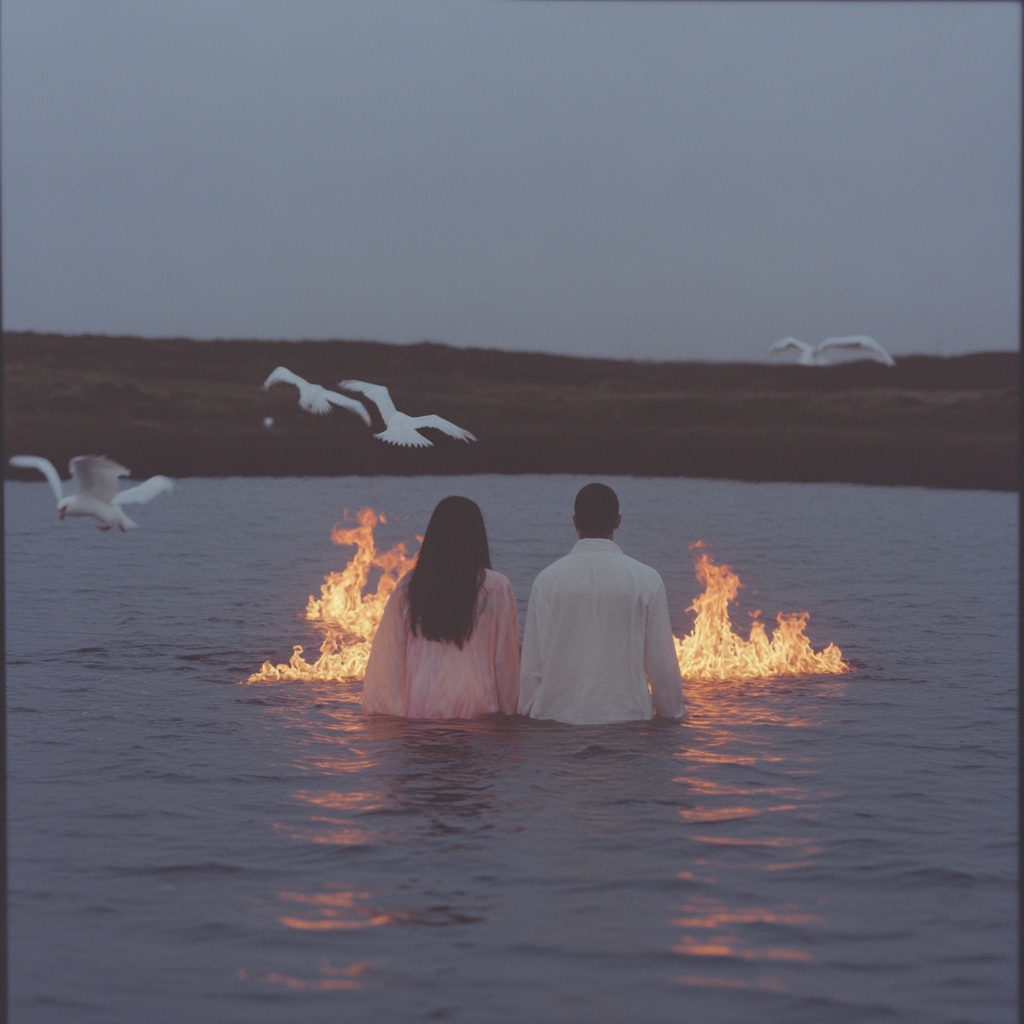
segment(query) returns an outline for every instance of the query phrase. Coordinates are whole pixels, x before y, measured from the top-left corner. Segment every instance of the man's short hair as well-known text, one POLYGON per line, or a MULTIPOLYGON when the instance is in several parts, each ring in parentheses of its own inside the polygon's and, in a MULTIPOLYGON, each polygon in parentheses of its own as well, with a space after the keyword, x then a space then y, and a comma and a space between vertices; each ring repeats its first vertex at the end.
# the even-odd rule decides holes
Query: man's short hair
POLYGON ((609 487, 600 483, 592 483, 583 487, 576 496, 574 510, 578 527, 582 532, 590 534, 602 534, 614 532, 619 514, 619 503, 616 493, 609 487))

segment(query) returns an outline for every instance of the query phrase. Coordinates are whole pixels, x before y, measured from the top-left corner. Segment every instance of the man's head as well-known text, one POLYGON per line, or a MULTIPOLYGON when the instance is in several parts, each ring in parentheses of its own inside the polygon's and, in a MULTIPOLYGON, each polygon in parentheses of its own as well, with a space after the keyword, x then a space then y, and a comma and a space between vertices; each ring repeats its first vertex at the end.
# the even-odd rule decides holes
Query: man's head
POLYGON ((610 487, 599 483, 592 483, 583 487, 578 493, 575 500, 573 523, 581 539, 586 538, 596 538, 611 539, 615 530, 619 527, 621 520, 617 495, 610 487))

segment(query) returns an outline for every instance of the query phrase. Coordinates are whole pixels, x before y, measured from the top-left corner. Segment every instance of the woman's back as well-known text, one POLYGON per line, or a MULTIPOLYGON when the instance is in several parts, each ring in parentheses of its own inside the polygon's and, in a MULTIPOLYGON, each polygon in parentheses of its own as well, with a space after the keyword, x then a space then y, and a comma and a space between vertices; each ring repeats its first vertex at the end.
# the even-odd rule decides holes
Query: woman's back
POLYGON ((516 714, 519 684, 518 625, 514 596, 509 580, 491 569, 488 540, 481 510, 473 500, 457 495, 441 499, 430 516, 415 567, 399 584, 388 603, 374 641, 364 681, 363 711, 421 718, 471 718, 494 711, 516 714))
POLYGON ((362 701, 364 713, 379 713, 426 719, 469 718, 496 712, 516 714, 519 686, 518 619, 513 589, 507 577, 487 568, 477 598, 475 626, 460 648, 455 642, 426 639, 420 632, 412 633, 409 622, 409 576, 405 577, 390 598, 374 641, 364 680, 362 701))

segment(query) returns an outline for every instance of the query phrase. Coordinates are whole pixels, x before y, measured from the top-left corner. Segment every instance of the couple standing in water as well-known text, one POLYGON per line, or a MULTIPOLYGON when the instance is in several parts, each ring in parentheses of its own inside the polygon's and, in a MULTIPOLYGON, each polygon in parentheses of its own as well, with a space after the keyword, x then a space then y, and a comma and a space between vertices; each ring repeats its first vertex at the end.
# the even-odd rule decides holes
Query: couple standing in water
POLYGON ((604 484, 591 483, 576 495, 573 522, 580 539, 569 553, 538 574, 530 595, 521 658, 515 597, 509 579, 491 569, 486 531, 479 507, 466 497, 443 498, 431 516, 415 568, 403 577, 388 602, 374 641, 364 679, 363 711, 423 719, 467 719, 490 713, 520 714, 572 724, 602 724, 664 717, 676 719, 686 716, 664 585, 657 571, 625 555, 612 539, 621 522, 617 494, 604 484))

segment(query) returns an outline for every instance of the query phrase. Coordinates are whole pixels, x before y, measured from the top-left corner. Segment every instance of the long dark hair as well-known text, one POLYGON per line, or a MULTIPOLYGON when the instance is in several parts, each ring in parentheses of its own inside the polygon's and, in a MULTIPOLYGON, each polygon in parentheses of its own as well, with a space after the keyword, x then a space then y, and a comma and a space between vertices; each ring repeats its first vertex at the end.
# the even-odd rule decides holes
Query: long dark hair
POLYGON ((443 498, 434 509, 426 530, 415 568, 411 571, 408 586, 410 631, 431 640, 454 643, 461 649, 475 627, 477 597, 487 569, 491 567, 486 531, 481 511, 474 501, 459 495, 443 498))

